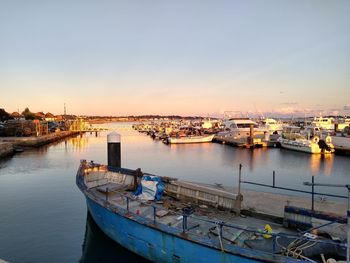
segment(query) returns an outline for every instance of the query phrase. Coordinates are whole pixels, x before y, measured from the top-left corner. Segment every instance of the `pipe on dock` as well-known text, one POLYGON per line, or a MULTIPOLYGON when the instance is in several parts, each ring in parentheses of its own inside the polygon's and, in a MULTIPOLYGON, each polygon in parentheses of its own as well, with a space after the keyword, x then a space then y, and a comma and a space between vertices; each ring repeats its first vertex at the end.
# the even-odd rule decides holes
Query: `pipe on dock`
POLYGON ((120 134, 116 133, 117 132, 113 132, 107 135, 108 155, 108 166, 117 167, 117 168, 121 168, 121 138, 120 134))

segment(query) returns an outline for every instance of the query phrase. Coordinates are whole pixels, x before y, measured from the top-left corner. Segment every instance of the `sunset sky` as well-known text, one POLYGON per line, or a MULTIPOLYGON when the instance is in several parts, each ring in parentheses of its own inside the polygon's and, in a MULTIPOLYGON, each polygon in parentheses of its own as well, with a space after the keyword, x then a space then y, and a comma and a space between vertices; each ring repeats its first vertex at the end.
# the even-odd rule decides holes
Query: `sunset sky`
POLYGON ((217 115, 225 111, 258 112, 267 115, 305 115, 336 113, 350 115, 350 1, 293 1, 250 1, 160 0, 90 1, 86 0, 58 1, 13 0, 0 2, 0 107, 9 112, 22 111, 27 105, 33 112, 40 111, 62 114, 65 102, 68 113, 80 115, 137 115, 146 114, 217 115))

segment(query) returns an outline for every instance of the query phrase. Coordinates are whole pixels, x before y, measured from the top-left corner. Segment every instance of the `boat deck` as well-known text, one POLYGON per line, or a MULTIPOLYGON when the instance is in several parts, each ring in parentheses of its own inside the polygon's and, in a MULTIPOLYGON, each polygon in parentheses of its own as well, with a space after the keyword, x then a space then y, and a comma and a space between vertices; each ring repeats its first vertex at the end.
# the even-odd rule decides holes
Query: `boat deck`
POLYGON ((211 239, 213 244, 220 245, 218 236, 222 234, 222 242, 228 244, 236 244, 242 247, 247 247, 245 240, 264 239, 263 234, 266 224, 269 224, 274 233, 284 233, 297 234, 296 232, 285 228, 280 224, 265 220, 236 214, 228 211, 223 211, 204 205, 194 205, 191 203, 183 203, 170 196, 164 195, 161 201, 142 201, 134 197, 133 193, 114 183, 108 183, 101 186, 97 186, 89 189, 93 195, 99 199, 105 200, 114 205, 128 210, 134 214, 140 215, 154 221, 154 210, 156 214, 156 222, 183 230, 183 214, 182 209, 190 206, 194 207, 194 211, 192 215, 187 218, 187 224, 186 233, 189 234, 197 235, 211 239), (217 227, 220 222, 225 222, 226 225, 233 225, 236 227, 231 227, 223 226, 222 233, 219 233, 219 228, 217 227), (256 233, 256 229, 261 230, 261 234, 256 233))

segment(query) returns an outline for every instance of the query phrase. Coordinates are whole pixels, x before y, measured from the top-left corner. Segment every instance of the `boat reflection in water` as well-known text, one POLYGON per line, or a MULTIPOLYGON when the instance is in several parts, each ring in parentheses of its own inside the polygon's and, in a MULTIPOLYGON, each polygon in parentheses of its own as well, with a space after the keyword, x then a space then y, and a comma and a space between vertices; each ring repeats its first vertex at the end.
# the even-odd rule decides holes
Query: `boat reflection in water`
POLYGON ((310 170, 312 174, 313 175, 317 175, 321 173, 322 173, 326 176, 330 176, 332 172, 334 157, 334 155, 328 155, 330 154, 326 155, 311 155, 310 158, 310 170))
POLYGON ((84 241, 82 248, 82 256, 79 262, 82 263, 94 263, 98 262, 109 263, 113 263, 117 262, 121 263, 125 262, 137 262, 144 263, 151 262, 133 253, 119 245, 103 233, 96 224, 89 213, 87 214, 86 227, 84 241))

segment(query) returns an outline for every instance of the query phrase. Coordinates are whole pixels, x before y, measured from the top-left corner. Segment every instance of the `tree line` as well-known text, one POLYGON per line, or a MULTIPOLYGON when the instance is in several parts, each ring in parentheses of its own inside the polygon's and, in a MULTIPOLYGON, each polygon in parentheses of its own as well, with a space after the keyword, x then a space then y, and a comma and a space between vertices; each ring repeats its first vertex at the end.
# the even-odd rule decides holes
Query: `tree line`
MULTIPOLYGON (((20 114, 27 120, 40 119, 40 117, 38 116, 36 116, 36 114, 30 111, 28 107, 26 107, 24 111, 20 114)), ((5 109, 1 108, 0 109, 0 121, 5 121, 13 118, 10 113, 6 112, 5 109)))

